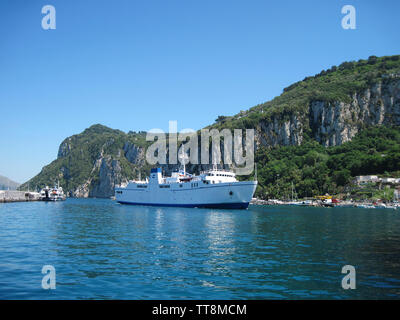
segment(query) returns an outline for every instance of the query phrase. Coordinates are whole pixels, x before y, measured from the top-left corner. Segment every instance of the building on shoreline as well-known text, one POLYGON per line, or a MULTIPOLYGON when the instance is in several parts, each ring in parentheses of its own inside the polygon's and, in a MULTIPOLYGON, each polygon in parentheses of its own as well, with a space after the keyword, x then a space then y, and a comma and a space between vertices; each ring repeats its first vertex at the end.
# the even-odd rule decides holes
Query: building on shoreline
POLYGON ((400 187, 397 187, 394 191, 394 199, 395 201, 399 201, 400 199, 400 187))
POLYGON ((380 183, 385 184, 400 185, 400 178, 387 177, 385 178, 379 178, 378 176, 374 175, 367 175, 365 176, 356 176, 353 181, 354 184, 361 185, 369 183, 380 183))
POLYGON ((356 176, 354 180, 354 184, 360 185, 363 184, 374 182, 379 182, 379 180, 378 176, 374 175, 368 175, 366 176, 356 176))

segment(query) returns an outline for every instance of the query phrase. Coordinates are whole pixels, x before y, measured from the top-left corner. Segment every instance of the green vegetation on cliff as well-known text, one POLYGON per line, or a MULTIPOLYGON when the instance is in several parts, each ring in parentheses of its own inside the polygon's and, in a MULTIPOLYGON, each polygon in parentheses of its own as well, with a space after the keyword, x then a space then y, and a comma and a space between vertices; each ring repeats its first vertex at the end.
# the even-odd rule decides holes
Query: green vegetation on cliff
POLYGON ((353 177, 359 175, 382 174, 389 172, 396 172, 400 170, 400 127, 391 127, 380 126, 364 129, 350 141, 338 146, 325 148, 315 141, 309 139, 299 146, 288 146, 273 148, 258 148, 255 159, 257 163, 259 185, 256 196, 264 198, 280 198, 291 197, 292 184, 299 197, 310 197, 327 193, 334 194, 346 192, 346 187, 351 181, 353 177))

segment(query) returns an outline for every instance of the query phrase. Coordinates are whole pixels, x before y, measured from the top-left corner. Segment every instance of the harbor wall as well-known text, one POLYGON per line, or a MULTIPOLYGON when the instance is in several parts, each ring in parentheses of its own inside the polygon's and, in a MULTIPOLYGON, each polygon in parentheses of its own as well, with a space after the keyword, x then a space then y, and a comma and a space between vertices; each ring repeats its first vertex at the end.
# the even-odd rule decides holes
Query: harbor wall
POLYGON ((11 202, 16 202, 35 201, 39 201, 40 195, 39 193, 35 192, 20 191, 8 190, 0 190, 0 203, 11 202))

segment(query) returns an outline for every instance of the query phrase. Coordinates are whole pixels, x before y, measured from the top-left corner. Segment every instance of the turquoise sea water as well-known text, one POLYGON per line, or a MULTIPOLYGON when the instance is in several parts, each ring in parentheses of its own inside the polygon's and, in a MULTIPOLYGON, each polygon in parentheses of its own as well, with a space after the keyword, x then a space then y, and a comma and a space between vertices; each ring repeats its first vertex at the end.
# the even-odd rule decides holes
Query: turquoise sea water
POLYGON ((110 200, 92 199, 68 199, 64 202, 54 203, 37 202, 0 204, 0 299, 379 299, 398 299, 400 295, 400 211, 387 210, 291 207, 285 206, 252 206, 247 210, 224 210, 146 207, 121 205, 110 200), (356 268, 356 290, 342 290, 342 266, 348 264, 356 268), (56 270, 56 290, 44 290, 41 286, 43 265, 53 265, 56 270))

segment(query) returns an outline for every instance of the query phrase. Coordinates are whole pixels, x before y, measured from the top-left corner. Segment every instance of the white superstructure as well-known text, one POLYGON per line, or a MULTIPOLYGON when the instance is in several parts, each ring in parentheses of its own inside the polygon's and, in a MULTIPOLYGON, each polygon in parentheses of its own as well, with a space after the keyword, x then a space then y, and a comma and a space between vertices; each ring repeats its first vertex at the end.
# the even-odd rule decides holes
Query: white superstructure
POLYGON ((215 169, 203 172, 199 176, 188 174, 183 170, 172 173, 171 177, 163 177, 160 168, 151 169, 150 177, 144 181, 131 181, 125 186, 120 186, 115 189, 115 198, 119 203, 141 205, 166 206, 191 207, 226 208, 244 209, 248 207, 249 203, 253 196, 257 185, 257 181, 238 181, 234 173, 229 171, 215 169))

